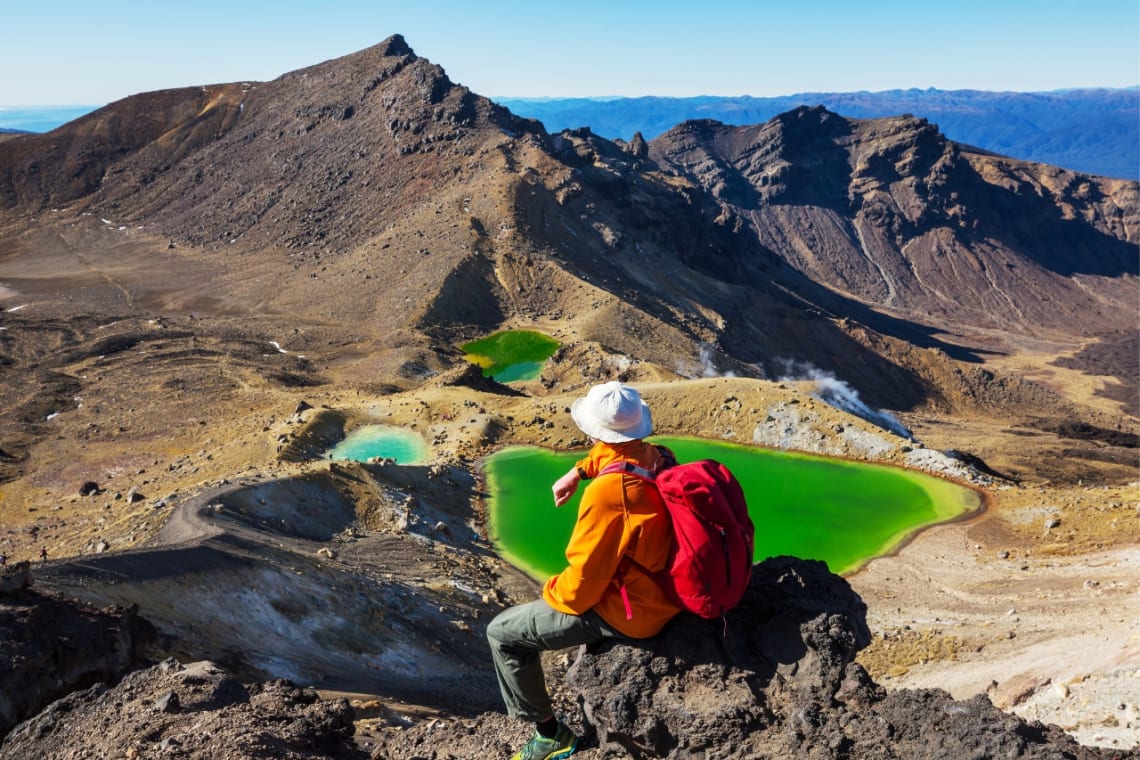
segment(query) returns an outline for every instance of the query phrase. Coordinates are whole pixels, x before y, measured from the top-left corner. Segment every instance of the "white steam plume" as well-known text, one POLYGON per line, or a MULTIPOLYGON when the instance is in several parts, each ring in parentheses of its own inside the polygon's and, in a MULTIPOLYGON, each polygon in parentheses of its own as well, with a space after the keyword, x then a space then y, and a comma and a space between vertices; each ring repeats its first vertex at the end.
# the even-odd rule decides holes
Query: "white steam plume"
POLYGON ((816 383, 815 397, 830 405, 848 412, 895 434, 908 439, 913 437, 913 433, 889 412, 873 409, 861 400, 857 391, 831 373, 813 366, 809 363, 786 359, 780 359, 786 370, 780 381, 792 381, 807 380, 816 383))
POLYGON ((736 377, 735 372, 731 371, 722 373, 716 367, 713 361, 713 351, 711 346, 705 344, 700 347, 698 358, 700 366, 700 376, 704 378, 719 377, 736 377))

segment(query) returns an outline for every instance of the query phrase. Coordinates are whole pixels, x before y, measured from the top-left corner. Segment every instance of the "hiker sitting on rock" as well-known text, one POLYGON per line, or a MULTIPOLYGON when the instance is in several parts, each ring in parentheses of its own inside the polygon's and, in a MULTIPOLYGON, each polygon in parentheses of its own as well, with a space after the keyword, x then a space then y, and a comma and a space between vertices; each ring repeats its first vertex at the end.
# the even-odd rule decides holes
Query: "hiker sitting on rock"
MULTIPOLYGON (((589 484, 582 495, 576 523, 566 550, 567 568, 546 582, 541 599, 502 611, 486 629, 500 688, 509 715, 536 722, 535 735, 511 760, 550 760, 569 756, 577 747, 578 737, 555 717, 540 658, 543 651, 596 642, 608 637, 645 638, 656 635, 680 609, 642 568, 655 573, 665 566, 671 542, 670 527, 660 495, 652 485, 636 477, 603 477, 589 484)), ((552 486, 556 507, 572 498, 581 480, 595 478, 609 463, 625 460, 653 471, 661 455, 657 448, 641 440, 652 432, 651 412, 635 389, 614 381, 593 387, 570 407, 574 422, 594 443, 588 454, 552 486)))

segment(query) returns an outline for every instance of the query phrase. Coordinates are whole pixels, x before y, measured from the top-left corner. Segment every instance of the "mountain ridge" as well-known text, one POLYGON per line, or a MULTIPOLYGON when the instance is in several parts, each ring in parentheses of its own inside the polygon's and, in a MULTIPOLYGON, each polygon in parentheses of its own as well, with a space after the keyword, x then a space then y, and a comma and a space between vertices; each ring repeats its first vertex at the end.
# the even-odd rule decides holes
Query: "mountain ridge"
MULTIPOLYGON (((795 109, 762 124, 733 128, 712 120, 686 122, 648 143, 610 141, 585 128, 554 134, 449 80, 442 68, 417 56, 399 35, 370 48, 262 83, 242 83, 148 93, 125 99, 47 134, 18 137, 0 143, 0 204, 19 215, 69 203, 78 211, 141 226, 218 259, 237 297, 287 310, 312 310, 312 292, 326 293, 325 316, 390 335, 405 329, 437 337, 495 327, 513 315, 581 314, 579 293, 624 324, 661 336, 657 350, 593 319, 590 327, 619 351, 650 350, 656 362, 705 344, 731 346, 747 364, 773 356, 797 357, 848 376, 847 357, 866 354, 828 320, 845 315, 901 339, 964 356, 960 347, 929 337, 948 325, 1042 337, 1042 329, 1080 338, 1120 329, 1127 320, 1140 211, 1136 185, 978 153, 948 140, 928 121, 911 117, 851 120, 820 107, 795 109), (797 312, 816 340, 804 343, 791 323, 781 337, 765 327, 766 320, 797 312), (686 316, 683 303, 708 303, 707 317, 686 316), (978 245, 999 264, 986 269, 972 249, 978 245), (346 299, 331 283, 345 283, 364 298, 346 299), (662 279, 655 274, 678 267, 688 275, 662 279), (1073 306, 1042 309, 1042 298, 1073 306), (262 283, 242 273, 241 267, 264 274, 262 283), (405 295, 397 301, 388 294, 395 282, 405 295), (1096 280, 1084 288, 1073 277, 1096 280)), ((905 388, 888 361, 877 372, 905 388)), ((881 384, 857 378, 868 394, 881 384)))
POLYGON ((950 139, 1000 154, 1109 177, 1140 180, 1140 88, 1097 88, 1093 87, 1040 92, 1010 92, 977 90, 901 89, 870 92, 809 92, 769 97, 733 96, 578 98, 501 98, 497 100, 519 114, 540 120, 552 131, 588 125, 599 135, 628 140, 638 131, 650 140, 685 120, 709 117, 736 126, 766 121, 779 113, 803 106, 821 105, 848 118, 876 118, 913 114, 937 123, 950 139))
MULTIPOLYGON (((872 118, 914 114, 938 123, 948 137, 958 142, 1004 155, 1108 177, 1140 180, 1140 87, 1083 87, 1031 92, 920 88, 843 92, 808 92, 777 96, 609 97, 491 97, 520 115, 542 121, 552 133, 585 125, 608 138, 630 140, 637 132, 651 139, 683 121, 709 117, 733 125, 761 122, 802 105, 822 105, 849 118, 872 118)), ((35 109, 9 109, 10 129, 0 128, 2 133, 47 132, 97 107, 67 107, 35 109)))
POLYGON ((1127 286, 1104 303, 1071 284, 1074 276, 1104 277, 1109 283, 1136 276, 1137 214, 1140 204, 1134 183, 1107 181, 1093 187, 1083 175, 974 152, 946 139, 932 123, 911 117, 870 120, 848 120, 820 107, 804 107, 751 127, 730 127, 711 121, 685 123, 649 142, 649 153, 657 162, 708 189, 724 217, 744 220, 762 245, 814 280, 860 301, 917 318, 923 313, 946 325, 962 321, 962 312, 975 308, 970 324, 1012 330, 1060 328, 1078 318, 1092 323, 1091 314, 1075 315, 1073 311, 1104 311, 1105 320, 1094 332, 1124 328, 1115 322, 1129 295, 1127 286), (1042 207, 1035 210, 1027 199, 1042 198, 1042 207), (1089 236, 1070 229, 1087 223, 1089 236), (1044 300, 1062 307, 1036 308, 1044 300), (1052 211, 1056 202, 1071 210, 1052 211), (986 249, 985 266, 977 254, 986 249))

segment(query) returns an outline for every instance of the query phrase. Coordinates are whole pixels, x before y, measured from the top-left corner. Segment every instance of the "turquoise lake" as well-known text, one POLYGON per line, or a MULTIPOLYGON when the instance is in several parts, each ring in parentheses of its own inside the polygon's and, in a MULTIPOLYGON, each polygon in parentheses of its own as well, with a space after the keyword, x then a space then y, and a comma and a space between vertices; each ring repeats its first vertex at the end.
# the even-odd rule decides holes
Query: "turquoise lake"
POLYGON ((428 460, 431 454, 430 446, 418 432, 402 428, 383 425, 368 425, 353 430, 340 442, 327 453, 326 458, 336 460, 366 461, 373 458, 392 458, 399 464, 420 464, 428 460))

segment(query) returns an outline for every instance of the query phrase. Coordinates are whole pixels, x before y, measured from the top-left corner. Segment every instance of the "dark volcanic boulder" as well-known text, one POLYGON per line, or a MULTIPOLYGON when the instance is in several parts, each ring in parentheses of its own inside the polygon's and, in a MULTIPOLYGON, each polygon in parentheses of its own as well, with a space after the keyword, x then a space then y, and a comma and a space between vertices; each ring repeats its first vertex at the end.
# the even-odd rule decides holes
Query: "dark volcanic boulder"
POLYGON ((30 571, 30 562, 24 561, 8 567, 0 567, 0 599, 7 595, 22 591, 33 585, 34 581, 30 571))
POLYGON ((577 691, 588 722, 595 726, 601 743, 616 743, 635 757, 684 757, 746 745, 750 735, 776 725, 792 723, 803 706, 828 704, 843 681, 847 665, 870 640, 865 605, 844 580, 828 571, 825 563, 782 557, 756 564, 749 589, 740 605, 729 613, 725 621, 705 621, 689 614, 676 618, 659 637, 636 642, 608 643, 582 653, 567 675, 570 687, 577 691))
MULTIPOLYGON (((137 615, 137 608, 110 607, 102 609, 21 589, 0 595, 0 739, 16 724, 31 716, 50 702, 74 690, 87 687, 99 681, 113 682, 143 661, 143 652, 156 634, 152 625, 137 615)), ((26 562, 3 572, 27 577, 26 562)))

